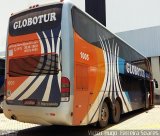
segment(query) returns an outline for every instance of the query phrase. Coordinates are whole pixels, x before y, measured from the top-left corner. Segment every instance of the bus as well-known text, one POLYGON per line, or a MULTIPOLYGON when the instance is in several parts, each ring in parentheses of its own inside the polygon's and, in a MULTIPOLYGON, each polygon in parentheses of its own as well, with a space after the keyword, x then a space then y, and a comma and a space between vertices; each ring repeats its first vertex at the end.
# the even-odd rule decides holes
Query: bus
POLYGON ((4 82, 5 68, 5 59, 1 58, 0 59, 0 104, 3 100, 4 92, 3 87, 4 89, 4 82))
POLYGON ((75 126, 86 125, 94 123, 101 128, 106 127, 109 122, 114 123, 118 123, 122 114, 143 108, 148 108, 153 106, 154 83, 151 72, 150 64, 148 60, 124 41, 108 30, 102 25, 88 14, 83 12, 74 5, 68 2, 59 2, 41 6, 36 5, 14 15, 10 16, 6 55, 7 53, 6 64, 5 95, 3 105, 3 109, 4 113, 7 118, 17 120, 22 122, 26 122, 45 125, 62 125, 75 126))

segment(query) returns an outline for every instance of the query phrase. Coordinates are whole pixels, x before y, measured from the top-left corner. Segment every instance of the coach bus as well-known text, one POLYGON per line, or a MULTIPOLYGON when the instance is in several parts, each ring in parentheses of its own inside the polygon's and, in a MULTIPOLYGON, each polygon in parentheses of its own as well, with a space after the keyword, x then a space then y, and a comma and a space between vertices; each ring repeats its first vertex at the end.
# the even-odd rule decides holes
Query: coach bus
POLYGON ((5 69, 5 59, 1 58, 0 59, 0 104, 2 102, 4 94, 4 90, 3 89, 4 85, 4 81, 5 69))
POLYGON ((10 119, 14 119, 19 121, 47 125, 51 125, 53 124, 74 126, 85 125, 95 123, 100 127, 106 127, 109 121, 112 123, 118 123, 120 119, 120 115, 128 112, 142 108, 148 108, 153 105, 153 83, 149 60, 143 56, 121 39, 112 33, 97 21, 87 14, 83 12, 71 3, 67 2, 61 2, 42 6, 35 6, 30 9, 12 15, 10 18, 9 24, 6 67, 6 78, 5 95, 3 104, 5 116, 10 119))

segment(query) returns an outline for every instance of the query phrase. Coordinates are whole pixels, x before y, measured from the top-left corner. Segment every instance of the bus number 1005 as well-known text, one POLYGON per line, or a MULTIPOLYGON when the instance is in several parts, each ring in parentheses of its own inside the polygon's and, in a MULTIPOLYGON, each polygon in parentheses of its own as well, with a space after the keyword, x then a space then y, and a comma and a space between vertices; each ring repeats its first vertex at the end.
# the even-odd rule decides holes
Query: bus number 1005
POLYGON ((80 52, 80 55, 83 60, 89 61, 89 54, 83 53, 85 52, 80 52))

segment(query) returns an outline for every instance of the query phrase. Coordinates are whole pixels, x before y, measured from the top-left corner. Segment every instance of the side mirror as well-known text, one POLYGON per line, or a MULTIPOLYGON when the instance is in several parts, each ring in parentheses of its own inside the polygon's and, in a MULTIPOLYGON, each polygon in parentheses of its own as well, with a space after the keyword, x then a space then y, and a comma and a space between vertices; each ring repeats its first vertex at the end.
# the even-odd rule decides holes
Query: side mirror
POLYGON ((157 80, 154 79, 155 87, 156 88, 158 88, 158 84, 157 80))

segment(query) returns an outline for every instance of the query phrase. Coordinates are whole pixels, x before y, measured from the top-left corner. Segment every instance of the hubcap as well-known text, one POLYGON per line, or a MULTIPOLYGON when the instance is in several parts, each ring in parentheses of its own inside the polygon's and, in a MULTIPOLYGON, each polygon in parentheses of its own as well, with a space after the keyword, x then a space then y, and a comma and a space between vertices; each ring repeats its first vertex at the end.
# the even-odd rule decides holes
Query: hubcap
POLYGON ((104 121, 106 121, 108 117, 107 111, 106 108, 103 107, 101 113, 101 119, 104 121))

